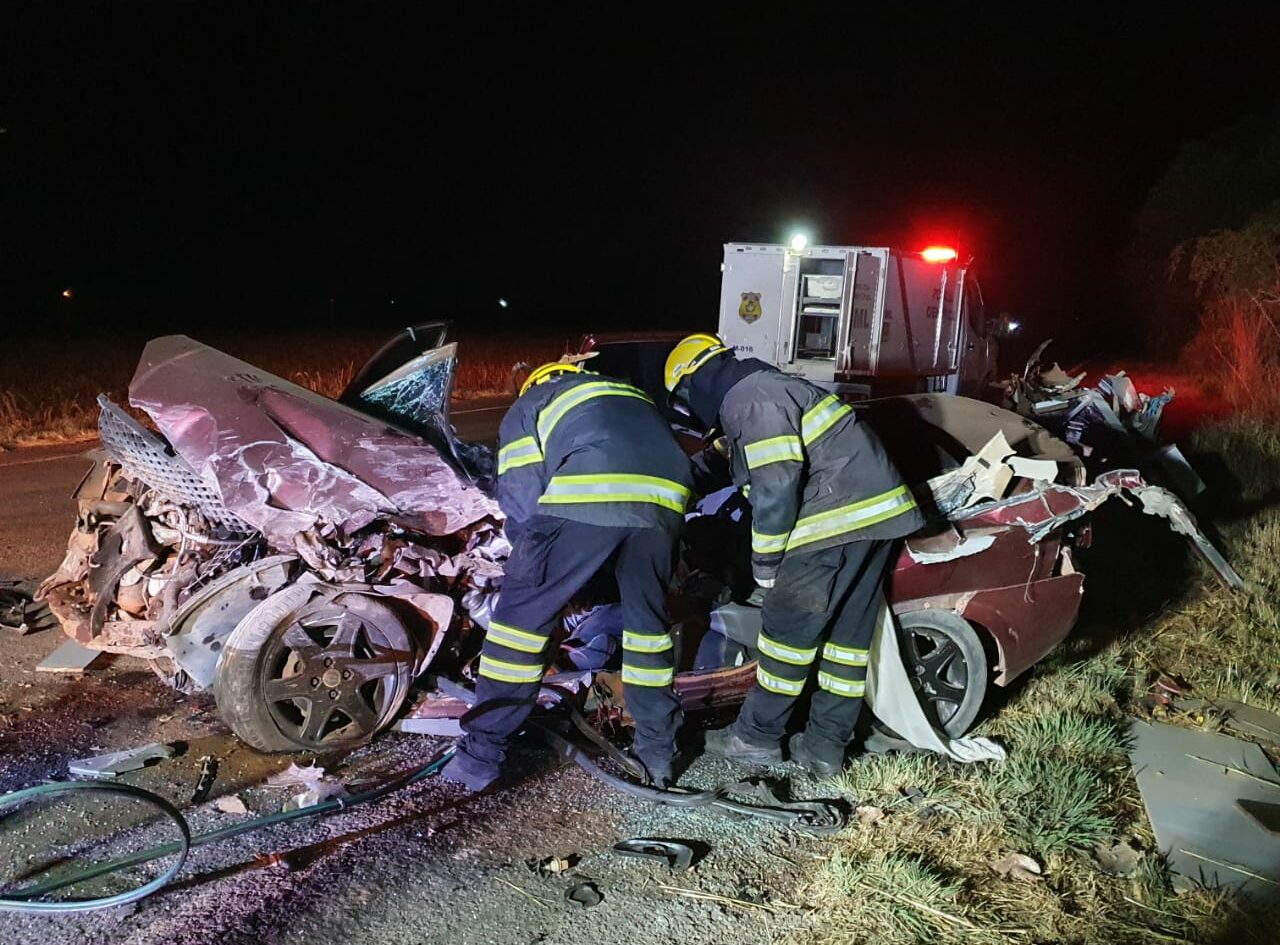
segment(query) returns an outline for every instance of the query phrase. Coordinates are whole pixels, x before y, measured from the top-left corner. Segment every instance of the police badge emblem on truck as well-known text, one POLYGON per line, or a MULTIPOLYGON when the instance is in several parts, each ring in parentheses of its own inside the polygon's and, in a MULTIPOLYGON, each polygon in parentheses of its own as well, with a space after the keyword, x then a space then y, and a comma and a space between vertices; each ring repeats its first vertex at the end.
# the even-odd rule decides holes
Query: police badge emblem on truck
POLYGON ((739 317, 748 324, 752 324, 761 317, 762 311, 760 304, 761 292, 743 292, 738 310, 739 317))

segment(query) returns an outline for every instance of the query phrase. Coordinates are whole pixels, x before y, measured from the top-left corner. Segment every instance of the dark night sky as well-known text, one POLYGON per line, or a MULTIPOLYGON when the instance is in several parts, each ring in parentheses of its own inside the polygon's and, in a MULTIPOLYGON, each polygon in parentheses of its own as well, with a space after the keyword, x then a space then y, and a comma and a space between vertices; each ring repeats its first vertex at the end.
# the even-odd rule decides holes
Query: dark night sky
POLYGON ((453 20, 446 4, 412 6, 279 4, 266 16, 256 6, 112 3, 50 17, 50 4, 10 5, 0 43, 0 298, 8 312, 62 327, 104 316, 196 331, 218 318, 248 325, 265 316, 317 326, 339 317, 386 322, 453 315, 473 329, 492 316, 516 328, 575 321, 606 327, 715 324, 721 242, 783 239, 799 224, 821 242, 880 242, 915 248, 931 237, 956 235, 975 256, 990 303, 1025 314, 1035 331, 1086 334, 1115 316, 1114 270, 1143 196, 1182 141, 1276 104, 1280 5, 928 5, 782 4, 704 8, 650 5, 632 17, 600 13, 608 6, 471 5, 453 20), (71 303, 57 297, 63 285, 77 289, 71 303))

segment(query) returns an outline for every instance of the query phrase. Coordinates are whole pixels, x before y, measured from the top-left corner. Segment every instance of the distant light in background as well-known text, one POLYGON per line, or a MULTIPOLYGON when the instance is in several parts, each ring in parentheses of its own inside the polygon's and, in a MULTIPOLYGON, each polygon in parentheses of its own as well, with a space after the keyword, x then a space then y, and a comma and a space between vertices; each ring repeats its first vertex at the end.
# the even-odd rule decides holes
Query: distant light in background
POLYGON ((509 307, 508 299, 503 298, 499 298, 498 303, 499 307, 505 309, 509 307))
POLYGON ((1021 322, 1015 319, 1008 322, 1008 331, 1011 333, 1015 333, 1019 331, 1021 327, 1021 322))
POLYGON ((790 246, 793 251, 799 253, 804 251, 808 244, 808 237, 802 233, 795 233, 790 240, 790 246))
POLYGON ((937 246, 929 246, 923 250, 920 254, 925 261, 932 263, 942 263, 954 261, 958 255, 957 250, 951 247, 937 246))
POLYGON ((68 287, 61 292, 61 296, 65 299, 69 300, 74 298, 74 293, 73 289, 68 287))

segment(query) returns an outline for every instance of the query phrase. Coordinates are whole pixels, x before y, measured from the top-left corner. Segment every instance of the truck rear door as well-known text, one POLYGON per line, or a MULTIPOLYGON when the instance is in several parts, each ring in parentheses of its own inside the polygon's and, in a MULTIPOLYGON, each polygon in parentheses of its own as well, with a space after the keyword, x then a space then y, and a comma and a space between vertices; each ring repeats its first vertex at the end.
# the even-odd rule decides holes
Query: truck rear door
POLYGON ((963 271, 961 267, 927 262, 915 255, 895 253, 890 257, 880 335, 880 354, 875 372, 877 376, 930 378, 930 389, 935 389, 945 376, 955 372, 958 359, 958 313, 963 271))
POLYGON ((719 322, 719 336, 740 355, 757 357, 776 365, 786 360, 784 331, 789 330, 796 294, 796 268, 784 267, 785 253, 782 247, 725 244, 719 322))
POLYGON ((888 256, 887 251, 871 249, 850 252, 848 262, 847 336, 842 347, 844 355, 838 367, 841 372, 861 376, 872 376, 876 373, 881 350, 881 340, 884 332, 883 307, 888 256))

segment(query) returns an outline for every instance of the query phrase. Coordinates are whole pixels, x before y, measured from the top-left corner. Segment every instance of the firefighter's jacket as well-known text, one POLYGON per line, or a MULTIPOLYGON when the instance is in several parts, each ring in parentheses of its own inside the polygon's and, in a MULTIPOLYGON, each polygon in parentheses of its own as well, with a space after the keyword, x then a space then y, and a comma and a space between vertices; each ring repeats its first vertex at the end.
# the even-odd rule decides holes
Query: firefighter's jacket
POLYGON ((737 380, 724 395, 718 415, 732 446, 732 471, 735 483, 746 491, 752 507, 752 563, 756 578, 772 578, 784 554, 798 549, 815 550, 857 540, 899 538, 918 530, 925 521, 910 491, 875 434, 839 398, 798 377, 787 375, 759 361, 759 367, 737 380))
POLYGON ((691 495, 692 465, 651 400, 638 388, 591 372, 563 375, 536 385, 518 398, 505 415, 500 427, 497 495, 512 538, 534 514, 555 516, 592 524, 620 527, 660 526, 678 530, 691 495))

